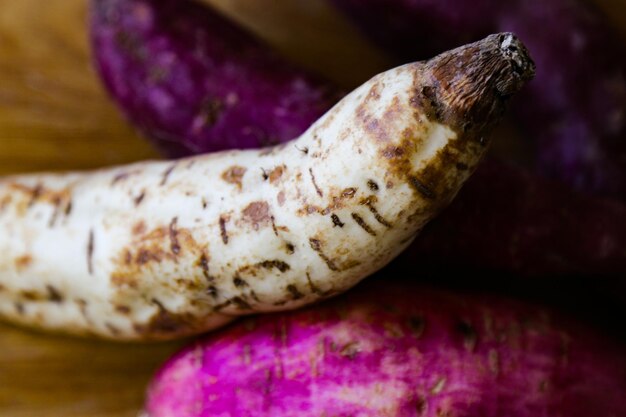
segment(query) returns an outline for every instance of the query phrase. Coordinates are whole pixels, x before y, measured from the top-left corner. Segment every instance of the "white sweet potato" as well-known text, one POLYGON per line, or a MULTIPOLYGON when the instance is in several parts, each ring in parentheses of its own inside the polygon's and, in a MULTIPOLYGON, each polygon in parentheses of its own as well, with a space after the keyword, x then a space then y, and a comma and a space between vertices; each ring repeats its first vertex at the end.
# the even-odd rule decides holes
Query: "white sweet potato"
POLYGON ((296 141, 270 149, 226 152, 167 162, 149 162, 88 173, 48 174, 9 177, 0 180, 0 315, 18 323, 121 339, 165 339, 213 329, 242 314, 291 309, 346 290, 390 261, 411 242, 423 225, 452 199, 484 153, 488 142, 484 135, 501 115, 506 101, 533 75, 534 66, 522 44, 512 34, 498 34, 423 62, 406 65, 378 75, 342 100, 296 141))

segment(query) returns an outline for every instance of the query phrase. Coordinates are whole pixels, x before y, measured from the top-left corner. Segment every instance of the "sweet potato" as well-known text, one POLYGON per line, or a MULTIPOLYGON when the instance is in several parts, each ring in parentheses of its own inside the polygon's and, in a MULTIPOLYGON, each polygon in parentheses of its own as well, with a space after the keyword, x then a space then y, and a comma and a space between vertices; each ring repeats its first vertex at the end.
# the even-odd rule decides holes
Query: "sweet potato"
POLYGON ((540 2, 525 0, 506 2, 487 0, 472 2, 460 0, 435 1, 429 0, 332 0, 335 4, 360 25, 366 34, 379 42, 389 51, 402 57, 415 59, 438 48, 464 40, 476 39, 492 31, 512 31, 527 40, 530 51, 537 59, 537 78, 519 98, 514 113, 535 144, 537 170, 546 176, 560 180, 580 191, 625 200, 626 194, 626 50, 601 14, 586 2, 578 0, 555 0, 540 2))
POLYGON ((399 261, 403 264, 410 265, 415 263, 417 258, 444 261, 448 264, 471 265, 487 269, 511 272, 526 276, 587 275, 626 276, 626 206, 615 201, 598 199, 568 190, 557 183, 535 177, 521 169, 492 159, 482 164, 447 210, 432 223, 428 225, 399 261))
POLYGON ((403 282, 399 284, 386 276, 378 276, 361 287, 319 306, 288 313, 249 319, 194 343, 170 359, 155 376, 148 390, 145 411, 145 417, 269 416, 274 417, 342 416, 415 417, 466 416, 495 417, 557 417, 626 416, 626 362, 621 344, 549 310, 503 298, 490 296, 446 293, 403 282))
POLYGON ((215 153, 176 161, 147 162, 88 173, 23 175, 0 179, 0 315, 21 323, 121 339, 165 339, 213 329, 241 314, 295 308, 345 290, 394 259, 415 237, 423 225, 451 201, 487 149, 489 130, 500 118, 509 99, 533 75, 534 67, 522 44, 512 34, 496 34, 428 60, 402 66, 376 76, 344 98, 295 141, 272 148, 215 153))
POLYGON ((110 94, 128 118, 167 155, 174 157, 227 149, 257 148, 290 140, 298 136, 335 103, 343 94, 322 80, 288 63, 251 35, 209 8, 188 0, 91 0, 90 15, 90 32, 95 64, 110 94))
MULTIPOLYGON (((621 274, 626 272, 625 238, 622 218, 626 208, 621 205, 576 195, 559 186, 524 173, 506 164, 494 163, 480 170, 476 178, 470 178, 470 185, 459 197, 442 219, 431 224, 402 259, 411 263, 416 259, 447 259, 447 263, 472 264, 482 268, 540 276, 590 273, 621 274)), ((372 30, 369 34, 384 42, 398 41, 393 50, 399 52, 414 51, 417 44, 422 52, 453 45, 459 38, 470 39, 485 31, 493 22, 482 17, 499 12, 501 3, 490 0, 459 4, 457 0, 437 1, 423 0, 407 3, 397 0, 386 2, 370 0, 365 6, 351 7, 350 11, 357 14, 359 20, 372 30), (437 37, 428 37, 425 33, 437 33, 437 37), (377 19, 378 25, 367 19, 377 19), (455 30, 442 31, 443 27, 455 30)), ((184 0, 168 13, 172 20, 187 20, 189 12, 213 14, 210 10, 197 11, 198 6, 191 6, 184 0)), ((125 55, 121 44, 110 44, 111 54, 105 55, 98 44, 94 44, 96 54, 104 61, 113 53, 125 55)), ((222 137, 237 137, 239 128, 236 122, 222 126, 222 137)), ((178 45, 182 55, 190 55, 199 46, 191 42, 178 45)), ((239 61, 241 71, 253 73, 258 70, 252 61, 239 61)), ((155 22, 154 33, 168 33, 170 21, 155 22)), ((140 15, 131 13, 127 17, 129 24, 117 19, 110 26, 130 26, 140 15)), ((299 114, 292 109, 285 109, 284 120, 297 120, 299 114)), ((177 140, 194 142, 196 137, 191 132, 182 132, 177 140)), ((109 77, 115 76, 124 80, 122 66, 111 68, 109 77)), ((270 137, 279 137, 282 133, 273 130, 276 126, 262 127, 270 137)), ((311 107, 311 116, 329 103, 324 100, 311 107)), ((136 70, 152 62, 148 61, 130 61, 136 70)), ((248 89, 263 88, 264 83, 248 84, 248 89)), ((219 74, 208 73, 212 80, 219 83, 219 74)), ((228 51, 228 36, 219 40, 228 51)), ((325 91, 339 91, 330 84, 326 84, 325 91)), ((153 3, 147 4, 158 12, 163 11, 153 3)), ((193 20, 202 33, 207 29, 193 20)), ((257 44, 246 34, 247 43, 257 44)), ((96 21, 93 26, 96 33, 100 24, 96 21)), ((202 146, 197 152, 213 149, 202 146)), ((281 97, 277 94, 271 98, 281 101, 281 97)), ((237 147, 236 141, 229 146, 237 147)), ((235 43, 230 48, 239 48, 235 43)), ((114 2, 117 8, 123 7, 114 2)))

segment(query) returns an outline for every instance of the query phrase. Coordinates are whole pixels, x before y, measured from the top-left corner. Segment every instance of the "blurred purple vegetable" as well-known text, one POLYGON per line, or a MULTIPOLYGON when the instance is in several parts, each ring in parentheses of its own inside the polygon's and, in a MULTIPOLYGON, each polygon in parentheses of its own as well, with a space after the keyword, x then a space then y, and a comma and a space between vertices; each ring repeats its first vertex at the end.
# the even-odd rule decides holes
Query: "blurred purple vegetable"
POLYGON ((415 276, 405 276, 401 285, 388 277, 376 277, 349 293, 318 306, 292 312, 249 319, 188 346, 168 361, 154 377, 147 394, 146 414, 151 417, 201 417, 218 416, 241 417, 340 417, 355 416, 400 417, 554 417, 626 416, 626 363, 623 346, 594 331, 552 311, 512 300, 481 295, 445 293, 409 283, 415 276))
POLYGON ((458 266, 469 265, 486 269, 512 272, 522 275, 560 276, 565 275, 602 275, 623 278, 626 274, 626 206, 615 201, 599 199, 571 191, 556 182, 538 178, 520 169, 495 160, 490 160, 482 163, 449 207, 433 222, 424 229, 418 238, 398 260, 400 264, 414 264, 416 258, 444 261, 458 266))
POLYGON ((326 83, 288 63, 251 35, 208 8, 189 0, 91 0, 90 17, 91 39, 97 68, 112 96, 129 119, 168 155, 173 157, 234 148, 255 148, 294 139, 336 102, 340 95, 326 83))
POLYGON ((455 44, 480 38, 489 32, 514 31, 527 45, 537 65, 537 77, 520 96, 513 108, 521 126, 535 140, 537 169, 543 174, 562 181, 580 191, 626 200, 626 50, 604 17, 587 2, 579 0, 553 0, 541 2, 529 0, 506 2, 487 0, 472 2, 461 0, 332 0, 336 5, 361 27, 366 34, 390 52, 403 59, 423 58, 455 44))

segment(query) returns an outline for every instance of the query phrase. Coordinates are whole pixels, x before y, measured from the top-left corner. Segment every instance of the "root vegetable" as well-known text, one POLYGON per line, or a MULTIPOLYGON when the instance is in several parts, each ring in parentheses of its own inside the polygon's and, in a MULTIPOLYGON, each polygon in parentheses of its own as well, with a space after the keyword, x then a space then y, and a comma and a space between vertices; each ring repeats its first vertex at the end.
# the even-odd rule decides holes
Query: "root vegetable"
POLYGON ((0 180, 0 315, 19 323, 122 339, 165 339, 213 329, 241 314, 295 308, 345 290, 389 262, 411 242, 423 225, 453 198, 485 152, 488 142, 486 134, 503 113, 505 103, 533 75, 534 67, 521 42, 511 34, 497 34, 422 62, 410 64, 382 73, 352 92, 294 142, 268 149, 226 152, 167 162, 148 162, 89 173, 47 174, 9 177, 0 180))
POLYGON ((280 417, 336 416, 427 417, 449 416, 514 417, 574 417, 626 415, 626 361, 623 355, 623 346, 590 329, 546 309, 512 300, 481 295, 451 294, 404 282, 400 284, 385 276, 377 276, 347 294, 318 306, 294 312, 249 319, 191 345, 170 359, 155 376, 149 388, 145 408, 147 417, 263 416, 280 417))
POLYGON ((300 135, 343 95, 327 83, 285 61, 248 33, 209 8, 190 0, 92 0, 90 10, 90 29, 95 65, 110 94, 128 118, 167 155, 176 157, 220 150, 254 148, 288 141, 300 135))
POLYGON ((504 3, 492 0, 481 0, 477 2, 418 0, 369 1, 334 0, 335 4, 363 28, 364 32, 392 53, 413 60, 447 45, 477 39, 492 31, 513 31, 525 40, 537 63, 537 77, 517 100, 512 112, 534 141, 537 171, 548 177, 560 180, 581 192, 624 200, 626 196, 626 49, 603 16, 584 0, 555 0, 540 2, 525 0, 504 3))

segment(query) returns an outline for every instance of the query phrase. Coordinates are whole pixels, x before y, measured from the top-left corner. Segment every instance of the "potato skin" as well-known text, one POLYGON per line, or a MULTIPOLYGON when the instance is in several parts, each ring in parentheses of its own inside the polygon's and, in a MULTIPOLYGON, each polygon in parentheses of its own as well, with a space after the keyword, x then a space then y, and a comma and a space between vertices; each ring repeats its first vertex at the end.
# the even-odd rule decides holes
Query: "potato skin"
POLYGON ((592 331, 542 308, 496 297, 446 293, 380 275, 339 298, 300 311, 248 319, 189 346, 169 360, 155 376, 149 388, 145 408, 148 417, 268 416, 277 417, 295 416, 466 417, 557 417, 620 416, 626 414, 626 363, 621 353, 623 348, 592 331))
POLYGON ((424 225, 450 202, 486 152, 490 130, 501 117, 508 99, 533 76, 534 67, 521 41, 504 32, 447 52, 424 62, 411 63, 379 74, 349 94, 293 142, 266 149, 221 152, 172 161, 146 162, 85 173, 37 174, 0 178, 0 316, 18 323, 82 334, 91 334, 123 340, 169 339, 214 329, 238 315, 293 309, 346 290, 390 261, 409 245, 424 225))
POLYGON ((547 177, 559 180, 581 192, 622 200, 626 199, 626 49, 601 13, 583 0, 558 0, 542 1, 522 0, 503 2, 492 0, 469 2, 462 0, 433 1, 429 0, 333 0, 334 4, 361 27, 367 35, 402 60, 418 59, 456 42, 467 42, 493 31, 512 31, 525 40, 532 54, 537 57, 537 77, 518 98, 512 112, 533 142, 535 149, 535 170, 547 177))
POLYGON ((92 0, 90 4, 90 33, 95 65, 109 93, 130 121, 136 126, 166 154, 173 157, 230 149, 256 148, 288 141, 300 135, 343 95, 329 84, 285 61, 247 32, 209 8, 188 0, 92 0))

